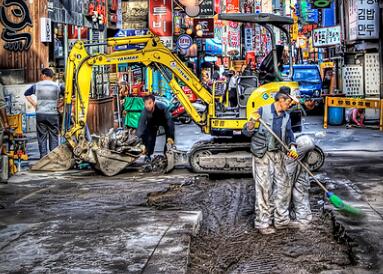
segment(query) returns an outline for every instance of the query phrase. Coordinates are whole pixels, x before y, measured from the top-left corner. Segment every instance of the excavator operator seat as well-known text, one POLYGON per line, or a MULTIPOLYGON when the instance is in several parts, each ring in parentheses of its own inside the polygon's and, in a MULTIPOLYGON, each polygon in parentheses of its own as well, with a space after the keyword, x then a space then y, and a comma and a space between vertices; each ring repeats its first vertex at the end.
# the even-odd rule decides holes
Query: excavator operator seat
POLYGON ((253 92, 258 86, 258 78, 255 76, 240 76, 238 80, 237 91, 238 99, 239 113, 239 117, 246 117, 246 110, 247 102, 249 98, 253 92))

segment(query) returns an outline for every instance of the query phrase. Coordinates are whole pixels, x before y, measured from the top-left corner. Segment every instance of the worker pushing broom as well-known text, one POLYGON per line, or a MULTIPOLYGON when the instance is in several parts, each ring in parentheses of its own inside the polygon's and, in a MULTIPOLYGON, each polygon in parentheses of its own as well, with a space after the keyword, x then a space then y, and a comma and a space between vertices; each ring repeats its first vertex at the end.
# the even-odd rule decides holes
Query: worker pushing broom
MULTIPOLYGON (((304 228, 308 226, 311 220, 311 215, 308 198, 309 183, 305 181, 302 185, 302 180, 308 180, 308 175, 313 176, 311 172, 303 162, 299 159, 299 154, 297 150, 297 144, 291 126, 291 122, 288 110, 294 101, 298 103, 297 99, 291 95, 289 87, 281 87, 279 91, 274 95, 275 102, 269 105, 263 106, 253 113, 243 129, 243 134, 251 138, 251 151, 253 155, 253 175, 255 183, 255 213, 256 215, 254 224, 261 234, 271 234, 276 232, 276 229, 293 228, 304 228), (296 204, 296 220, 291 222, 289 209, 291 201, 293 185, 294 187, 293 196, 293 200, 296 204), (287 171, 287 156, 290 160, 289 168, 290 172, 287 171), (256 122, 260 122, 259 128, 255 128, 256 122), (291 163, 293 159, 294 164, 291 163)), ((314 177, 315 182, 325 191, 330 202, 337 208, 352 214, 360 214, 360 211, 346 204, 337 196, 329 191, 314 177)), ((307 147, 311 148, 307 138, 301 140, 300 145, 301 156, 303 156, 308 152, 307 147)))

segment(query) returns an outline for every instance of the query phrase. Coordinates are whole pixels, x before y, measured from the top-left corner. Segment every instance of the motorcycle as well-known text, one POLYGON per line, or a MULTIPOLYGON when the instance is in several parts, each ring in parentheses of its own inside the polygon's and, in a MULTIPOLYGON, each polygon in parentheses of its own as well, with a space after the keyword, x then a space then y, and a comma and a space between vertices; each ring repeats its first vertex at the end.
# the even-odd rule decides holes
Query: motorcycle
MULTIPOLYGON (((184 106, 181 104, 175 95, 174 94, 170 100, 164 97, 159 97, 155 99, 165 104, 170 112, 174 122, 180 122, 183 124, 187 124, 191 123, 192 120, 185 110, 184 106)), ((197 102, 193 102, 192 104, 195 109, 197 109, 198 113, 201 114, 205 111, 206 107, 202 104, 197 102)))

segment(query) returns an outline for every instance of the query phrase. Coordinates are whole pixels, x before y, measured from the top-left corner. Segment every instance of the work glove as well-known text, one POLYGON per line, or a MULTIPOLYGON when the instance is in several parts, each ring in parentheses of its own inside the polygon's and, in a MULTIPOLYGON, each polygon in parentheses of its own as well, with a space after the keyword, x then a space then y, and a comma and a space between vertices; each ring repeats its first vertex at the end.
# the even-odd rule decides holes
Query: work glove
POLYGON ((287 155, 289 157, 295 160, 299 157, 299 155, 295 147, 296 146, 292 146, 289 151, 287 155))
POLYGON ((258 122, 261 117, 257 111, 255 111, 251 113, 249 119, 250 122, 258 122))
POLYGON ((167 138, 167 144, 172 145, 174 145, 174 140, 171 138, 167 138))
POLYGON ((138 147, 141 149, 141 153, 144 155, 146 155, 147 151, 146 146, 142 144, 138 147))

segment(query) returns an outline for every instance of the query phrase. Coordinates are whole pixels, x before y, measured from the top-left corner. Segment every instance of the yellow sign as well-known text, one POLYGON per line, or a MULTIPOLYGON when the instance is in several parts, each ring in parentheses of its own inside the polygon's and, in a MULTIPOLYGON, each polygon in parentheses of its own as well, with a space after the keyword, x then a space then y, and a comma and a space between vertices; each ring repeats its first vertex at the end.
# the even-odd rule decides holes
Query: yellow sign
POLYGON ((298 37, 298 15, 297 17, 295 13, 293 13, 293 18, 294 22, 292 26, 291 24, 290 32, 291 40, 293 41, 297 41, 298 37))

